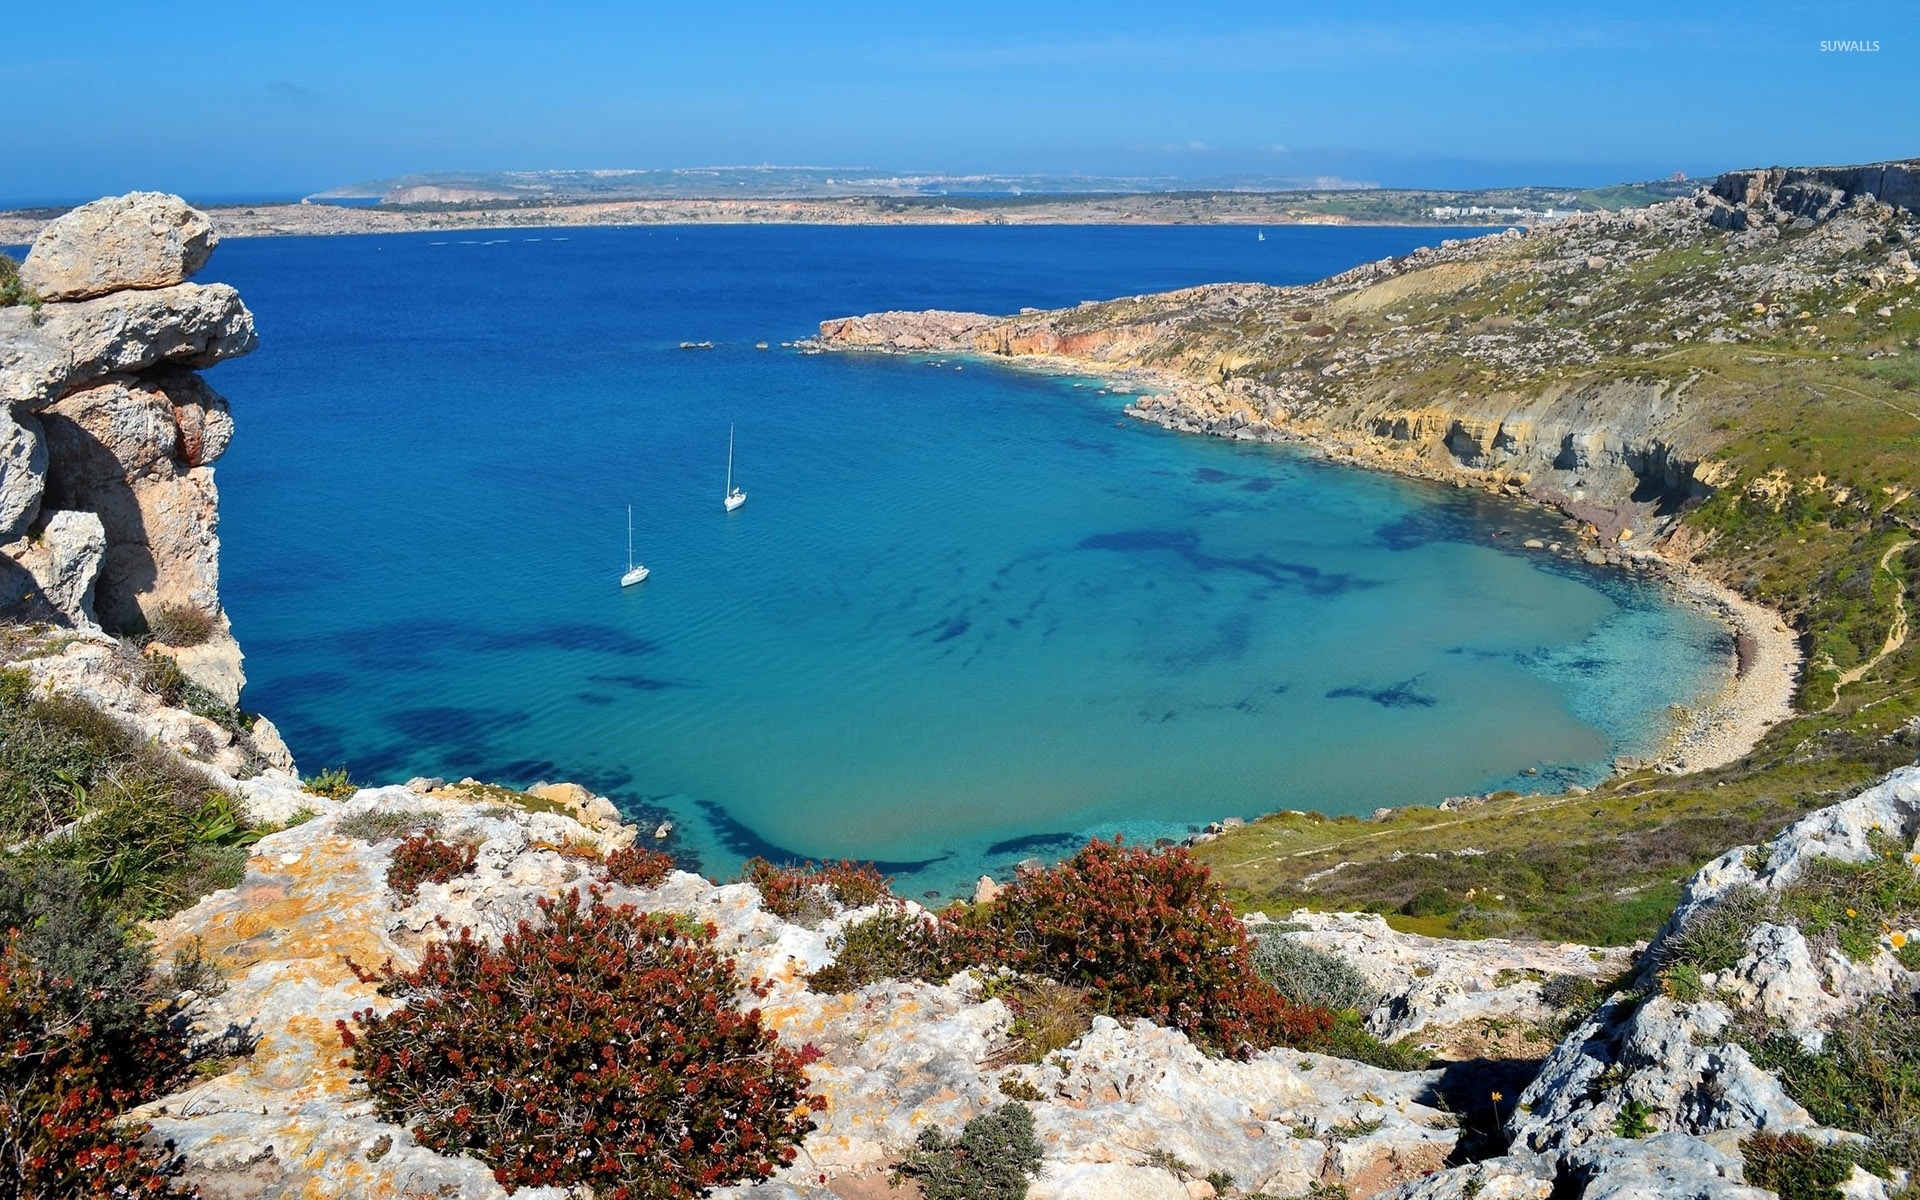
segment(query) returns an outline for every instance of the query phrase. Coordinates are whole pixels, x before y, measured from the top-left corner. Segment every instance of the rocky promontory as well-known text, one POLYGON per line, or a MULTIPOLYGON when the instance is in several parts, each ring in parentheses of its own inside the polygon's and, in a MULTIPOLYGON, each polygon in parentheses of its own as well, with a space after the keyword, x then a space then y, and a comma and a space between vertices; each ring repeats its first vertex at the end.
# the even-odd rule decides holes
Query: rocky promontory
POLYGON ((0 577, 0 615, 11 621, 51 621, 112 634, 174 636, 179 665, 193 680, 229 705, 237 703, 244 676, 218 592, 218 512, 212 465, 226 449, 234 428, 227 403, 198 371, 254 349, 253 318, 232 287, 189 283, 215 245, 206 217, 174 197, 139 192, 82 206, 43 230, 18 272, 36 302, 0 308, 0 577))

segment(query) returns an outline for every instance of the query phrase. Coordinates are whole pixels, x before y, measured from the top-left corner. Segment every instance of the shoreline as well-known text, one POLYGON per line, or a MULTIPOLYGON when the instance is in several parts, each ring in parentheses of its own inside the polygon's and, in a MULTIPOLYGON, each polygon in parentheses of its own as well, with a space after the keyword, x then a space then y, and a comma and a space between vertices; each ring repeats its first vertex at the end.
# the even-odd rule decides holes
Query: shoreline
MULTIPOLYGON (((1772 728, 1796 714, 1792 704, 1804 658, 1798 636, 1781 615, 1706 575, 1691 563, 1670 559, 1652 548, 1607 553, 1596 562, 1591 548, 1585 560, 1591 565, 1642 571, 1657 578, 1679 602, 1701 607, 1729 630, 1735 644, 1725 684, 1682 714, 1641 767, 1672 775, 1724 768, 1749 754, 1772 728)), ((1264 433, 1241 428, 1226 434, 1182 426, 1171 410, 1143 407, 1137 398, 1123 410, 1125 415, 1179 433, 1300 446, 1327 460, 1403 477, 1477 488, 1516 502, 1540 505, 1571 521, 1585 520, 1547 496, 1521 491, 1490 477, 1478 477, 1466 471, 1445 475, 1415 457, 1378 452, 1357 432, 1351 441, 1289 426, 1273 426, 1264 433)), ((1172 396, 1205 383, 1160 368, 1116 365, 1056 354, 996 355, 975 349, 904 349, 875 345, 835 346, 817 337, 810 342, 817 352, 939 353, 1056 375, 1073 375, 1129 384, 1135 391, 1172 396)), ((1572 542, 1565 557, 1580 558, 1579 547, 1572 542)))
MULTIPOLYGON (((939 227, 943 226, 1127 226, 1150 227, 1207 226, 1260 227, 1313 226, 1458 229, 1464 237, 1503 225, 1450 221, 1355 218, 1340 214, 1288 212, 1283 207, 1239 208, 1195 201, 1180 214, 1144 210, 1132 203, 1067 198, 1008 209, 888 207, 884 198, 779 200, 690 199, 592 202, 508 208, 411 210, 301 203, 207 206, 206 211, 219 238, 430 233, 516 229, 535 230, 731 225, 939 227)), ((50 209, 0 210, 0 245, 27 245, 51 221, 50 209)))

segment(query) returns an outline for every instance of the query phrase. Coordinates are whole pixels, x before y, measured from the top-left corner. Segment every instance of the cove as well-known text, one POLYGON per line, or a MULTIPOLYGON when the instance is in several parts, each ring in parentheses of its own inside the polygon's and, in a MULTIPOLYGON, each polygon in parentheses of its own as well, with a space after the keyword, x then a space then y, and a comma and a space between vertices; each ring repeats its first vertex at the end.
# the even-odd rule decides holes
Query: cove
POLYGON ((905 894, 955 892, 1026 857, 1060 855, 1089 834, 1177 838, 1207 820, 1292 807, 1354 813, 1507 786, 1594 782, 1618 754, 1648 754, 1684 706, 1725 680, 1726 632, 1648 582, 1518 550, 1524 537, 1558 533, 1552 520, 1487 496, 1330 465, 1290 449, 1181 436, 1126 418, 1103 380, 1044 375, 963 359, 801 354, 781 347, 827 317, 899 306, 1005 311, 1231 279, 1299 283, 1439 237, 1435 230, 1169 228, 681 228, 511 231, 229 241, 211 273, 238 286, 258 318, 261 350, 210 375, 233 403, 240 434, 221 466, 224 597, 249 660, 246 705, 274 717, 306 771, 344 764, 363 783, 465 774, 512 785, 565 778, 588 784, 648 824, 671 816, 682 863, 725 878, 746 855, 874 858, 902 877, 905 894), (729 423, 748 504, 730 515, 720 507, 729 423), (627 503, 650 580, 622 591, 627 503))

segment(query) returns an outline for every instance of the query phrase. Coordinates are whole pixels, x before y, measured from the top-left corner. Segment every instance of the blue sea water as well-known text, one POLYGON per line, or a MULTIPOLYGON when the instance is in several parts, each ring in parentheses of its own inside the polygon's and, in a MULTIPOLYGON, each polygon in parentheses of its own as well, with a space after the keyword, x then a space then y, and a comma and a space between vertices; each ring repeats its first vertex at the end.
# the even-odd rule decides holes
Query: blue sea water
POLYGON ((1177 836, 1208 820, 1290 807, 1353 813, 1503 786, 1596 779, 1616 754, 1648 751, 1668 730, 1669 712, 1725 677, 1725 631, 1645 583, 1517 549, 1552 522, 1482 495, 1325 464, 1294 450, 1178 435, 1129 419, 1102 380, 1045 376, 974 360, 801 354, 780 347, 830 316, 902 306, 1009 311, 1220 280, 1305 281, 1433 239, 1435 230, 1177 228, 852 228, 680 227, 228 241, 208 273, 238 285, 258 319, 260 350, 211 374, 233 405, 240 433, 221 465, 224 598, 249 659, 246 704, 276 720, 306 770, 345 764, 360 781, 468 775, 510 784, 572 778, 614 797, 637 820, 676 822, 670 845, 687 863, 724 877, 747 855, 875 858, 904 876, 903 888, 953 894, 981 872, 1069 849, 1086 835, 1177 836), (720 506, 730 423, 748 504, 730 515, 720 506), (622 591, 627 504, 651 580, 622 591))

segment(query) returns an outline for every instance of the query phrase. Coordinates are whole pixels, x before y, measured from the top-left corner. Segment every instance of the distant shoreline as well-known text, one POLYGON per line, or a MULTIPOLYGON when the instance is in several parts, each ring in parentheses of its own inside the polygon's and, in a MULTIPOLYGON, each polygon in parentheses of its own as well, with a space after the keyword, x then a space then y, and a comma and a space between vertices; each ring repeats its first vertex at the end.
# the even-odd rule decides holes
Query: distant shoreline
MULTIPOLYGON (((879 226, 1139 225, 1144 226, 1211 225, 1256 226, 1315 225, 1456 228, 1466 233, 1500 225, 1534 223, 1537 214, 1477 214, 1470 220, 1424 220, 1393 214, 1349 214, 1316 210, 1312 198, 1289 193, 1215 193, 1034 197, 1014 203, 946 205, 884 197, 808 199, 668 199, 403 209, 307 203, 208 206, 206 210, 221 238, 336 235, 532 228, 617 227, 724 224, 879 226)), ((61 209, 0 210, 0 245, 27 245, 61 209)))

